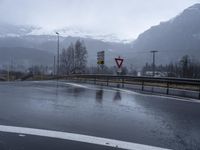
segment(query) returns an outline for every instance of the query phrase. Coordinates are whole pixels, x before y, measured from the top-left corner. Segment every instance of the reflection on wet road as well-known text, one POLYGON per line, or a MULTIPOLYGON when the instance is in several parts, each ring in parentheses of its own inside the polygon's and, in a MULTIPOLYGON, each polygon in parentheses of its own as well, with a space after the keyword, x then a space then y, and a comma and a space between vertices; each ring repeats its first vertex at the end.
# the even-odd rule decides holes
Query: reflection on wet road
POLYGON ((196 103, 180 101, 169 98, 143 95, 132 92, 128 92, 118 89, 93 85, 59 82, 59 87, 54 81, 47 81, 43 82, 22 82, 0 83, 0 124, 6 125, 44 129, 75 133, 114 139, 154 146, 173 149, 200 149, 200 103, 196 103))

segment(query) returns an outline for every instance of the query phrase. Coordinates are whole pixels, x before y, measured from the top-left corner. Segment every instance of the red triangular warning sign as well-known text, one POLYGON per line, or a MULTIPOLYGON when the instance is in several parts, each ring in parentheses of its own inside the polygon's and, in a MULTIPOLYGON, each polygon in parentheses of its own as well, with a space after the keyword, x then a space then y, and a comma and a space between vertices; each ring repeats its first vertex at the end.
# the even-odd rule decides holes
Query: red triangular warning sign
POLYGON ((116 63, 119 69, 120 67, 121 69, 121 67, 123 63, 124 59, 120 58, 120 56, 117 58, 115 58, 116 63))

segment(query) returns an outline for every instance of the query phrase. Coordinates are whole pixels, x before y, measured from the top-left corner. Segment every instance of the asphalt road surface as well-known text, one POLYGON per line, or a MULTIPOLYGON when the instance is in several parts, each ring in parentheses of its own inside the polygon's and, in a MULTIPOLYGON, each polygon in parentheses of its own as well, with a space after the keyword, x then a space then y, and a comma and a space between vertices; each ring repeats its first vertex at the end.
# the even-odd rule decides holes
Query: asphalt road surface
POLYGON ((47 81, 37 82, 32 81, 28 82, 0 82, 0 150, 56 150, 62 150, 66 149, 73 150, 103 150, 136 149, 140 150, 149 149, 160 149, 191 150, 196 150, 200 149, 200 100, 181 99, 141 94, 122 89, 85 84, 70 83, 62 81, 58 83, 53 81, 47 81))

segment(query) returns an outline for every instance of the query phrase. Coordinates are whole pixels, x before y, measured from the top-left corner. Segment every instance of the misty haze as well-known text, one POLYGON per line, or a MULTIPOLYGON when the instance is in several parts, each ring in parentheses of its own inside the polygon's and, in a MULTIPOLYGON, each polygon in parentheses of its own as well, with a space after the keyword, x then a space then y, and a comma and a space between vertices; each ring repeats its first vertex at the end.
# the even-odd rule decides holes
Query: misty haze
POLYGON ((0 150, 23 150, 62 150, 66 149, 73 150, 120 150, 124 149, 135 150, 166 150, 170 149, 179 150, 200 150, 200 45, 200 0, 170 0, 166 1, 153 0, 149 1, 141 0, 23 0, 0 0, 0 137, 0 150))

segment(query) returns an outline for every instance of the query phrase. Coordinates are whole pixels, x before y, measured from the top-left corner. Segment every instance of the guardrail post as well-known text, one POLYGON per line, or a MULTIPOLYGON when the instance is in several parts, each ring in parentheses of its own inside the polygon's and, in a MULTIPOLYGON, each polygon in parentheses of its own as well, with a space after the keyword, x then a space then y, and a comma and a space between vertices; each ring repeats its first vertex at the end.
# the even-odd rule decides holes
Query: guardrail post
POLYGON ((142 91, 144 91, 144 81, 142 81, 142 91))
POLYGON ((96 84, 96 76, 94 79, 94 84, 96 84))
POLYGON ((199 87, 199 100, 200 98, 200 85, 199 87))
POLYGON ((124 88, 124 77, 122 77, 122 88, 124 88))
POLYGON ((169 92, 169 82, 167 82, 167 89, 166 93, 168 96, 169 92))

